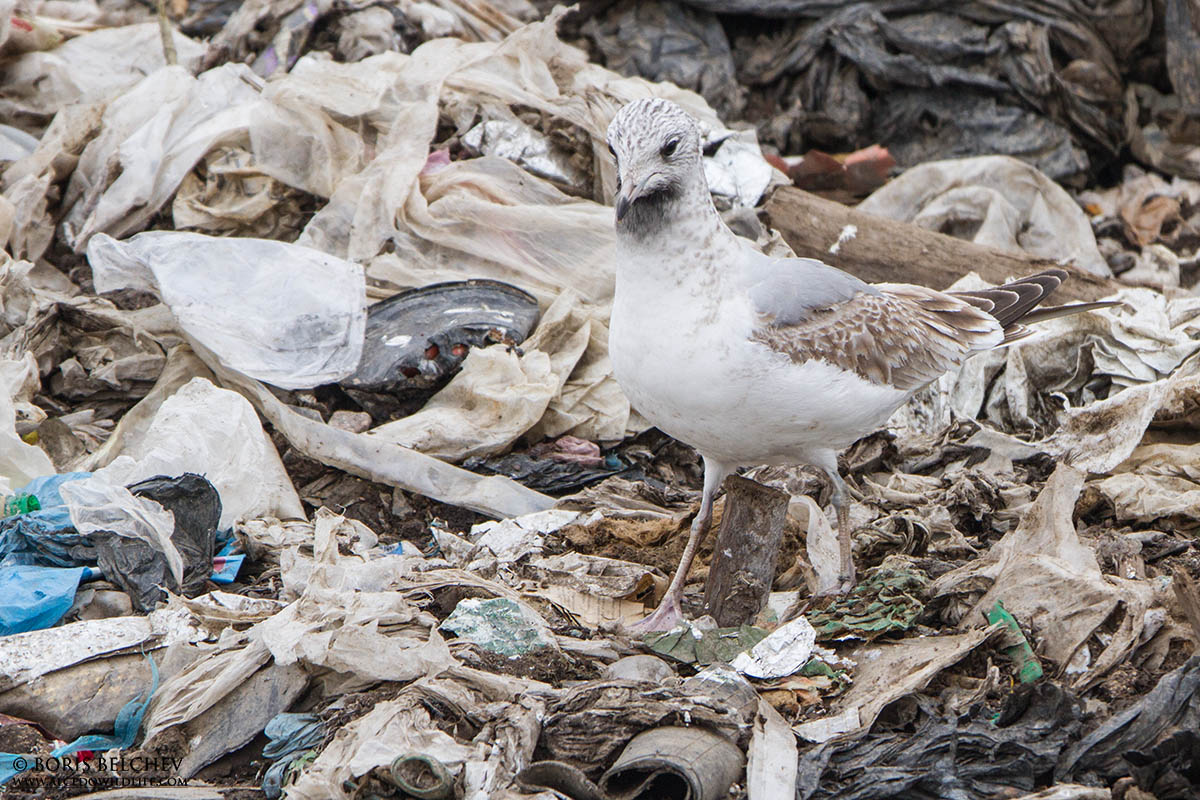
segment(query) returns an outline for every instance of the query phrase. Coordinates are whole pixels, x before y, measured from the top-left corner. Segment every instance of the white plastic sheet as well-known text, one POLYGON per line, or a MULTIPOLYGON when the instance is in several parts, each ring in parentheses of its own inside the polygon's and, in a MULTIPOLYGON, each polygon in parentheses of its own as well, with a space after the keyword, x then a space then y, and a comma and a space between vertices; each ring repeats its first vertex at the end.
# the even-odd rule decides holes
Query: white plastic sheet
POLYGON ((22 360, 0 360, 0 493, 8 493, 11 488, 22 486, 34 478, 55 473, 53 465, 44 451, 21 440, 15 431, 16 412, 13 401, 28 391, 31 384, 36 387, 38 374, 33 355, 27 353, 22 360))
POLYGON ((153 231, 119 242, 104 234, 96 236, 87 249, 97 292, 132 287, 156 293, 172 309, 183 331, 235 371, 286 389, 307 388, 343 378, 354 371, 361 356, 366 317, 365 285, 361 266, 305 247, 270 240, 209 237, 193 233, 153 231))
POLYGON ((87 143, 64 196, 63 239, 79 253, 98 231, 119 237, 141 230, 172 197, 186 176, 211 150, 231 145, 254 150, 256 170, 295 188, 318 195, 328 194, 343 174, 357 170, 364 150, 361 138, 347 128, 333 122, 318 108, 301 104, 295 107, 269 100, 260 93, 261 81, 243 64, 226 64, 193 78, 181 67, 165 67, 151 74, 105 107, 100 134, 87 143))

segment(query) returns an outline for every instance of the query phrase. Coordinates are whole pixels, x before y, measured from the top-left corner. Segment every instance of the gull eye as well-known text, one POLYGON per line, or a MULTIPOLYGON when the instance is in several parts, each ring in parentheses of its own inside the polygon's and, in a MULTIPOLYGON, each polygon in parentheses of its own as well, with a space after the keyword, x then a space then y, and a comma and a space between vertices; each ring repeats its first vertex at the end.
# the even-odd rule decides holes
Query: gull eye
POLYGON ((674 154, 678 146, 679 142, 679 138, 674 138, 667 142, 660 150, 660 155, 664 158, 668 158, 674 154))
POLYGON ((614 158, 615 160, 616 156, 616 152, 611 143, 607 144, 607 148, 610 153, 614 158))

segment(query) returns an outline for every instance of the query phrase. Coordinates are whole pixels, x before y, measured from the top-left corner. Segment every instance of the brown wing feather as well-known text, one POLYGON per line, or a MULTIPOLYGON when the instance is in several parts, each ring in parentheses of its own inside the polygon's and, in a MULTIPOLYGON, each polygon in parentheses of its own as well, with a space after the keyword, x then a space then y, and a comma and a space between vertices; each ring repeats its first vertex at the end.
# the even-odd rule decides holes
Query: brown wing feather
POLYGON ((806 320, 789 326, 766 323, 753 334, 755 339, 799 363, 817 358, 852 372, 869 381, 907 391, 921 387, 962 362, 971 352, 996 346, 1003 340, 999 322, 977 306, 991 302, 991 298, 962 299, 922 287, 898 284, 878 284, 879 294, 860 293, 849 300, 826 309, 816 310, 806 320))

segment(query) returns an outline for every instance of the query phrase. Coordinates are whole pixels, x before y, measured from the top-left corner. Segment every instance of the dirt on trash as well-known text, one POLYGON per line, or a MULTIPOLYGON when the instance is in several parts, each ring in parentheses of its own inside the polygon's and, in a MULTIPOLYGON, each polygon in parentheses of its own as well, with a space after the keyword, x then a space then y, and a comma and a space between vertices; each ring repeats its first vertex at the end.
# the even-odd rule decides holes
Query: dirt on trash
POLYGON ((443 2, 0 0, 0 783, 5 797, 598 800, 649 798, 1191 800, 1200 776, 1200 73, 1200 10, 1187 1, 1056 4, 659 0, 651 2, 443 2), (644 637, 629 630, 664 598, 699 508, 705 468, 698 453, 649 425, 615 380, 608 344, 618 253, 611 204, 620 184, 605 132, 623 105, 646 96, 672 100, 698 120, 705 180, 727 225, 771 257, 814 256, 861 278, 971 292, 1053 267, 1069 273, 1055 300, 1102 303, 1087 313, 1041 319, 1033 336, 978 355, 919 391, 885 425, 840 454, 857 580, 842 594, 832 483, 811 466, 755 466, 730 479, 684 586, 680 626, 644 637))

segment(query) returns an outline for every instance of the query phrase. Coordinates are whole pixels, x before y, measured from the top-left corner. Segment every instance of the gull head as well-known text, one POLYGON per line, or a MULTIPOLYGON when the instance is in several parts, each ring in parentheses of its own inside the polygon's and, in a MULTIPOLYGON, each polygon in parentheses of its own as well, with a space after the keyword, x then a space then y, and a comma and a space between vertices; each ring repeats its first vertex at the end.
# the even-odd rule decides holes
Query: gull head
POLYGON ((700 130, 695 119, 673 102, 659 98, 647 98, 631 102, 622 108, 606 130, 608 147, 616 161, 618 179, 615 206, 618 231, 624 228, 634 231, 659 227, 682 198, 694 194, 698 185, 707 198, 701 161, 700 130))

